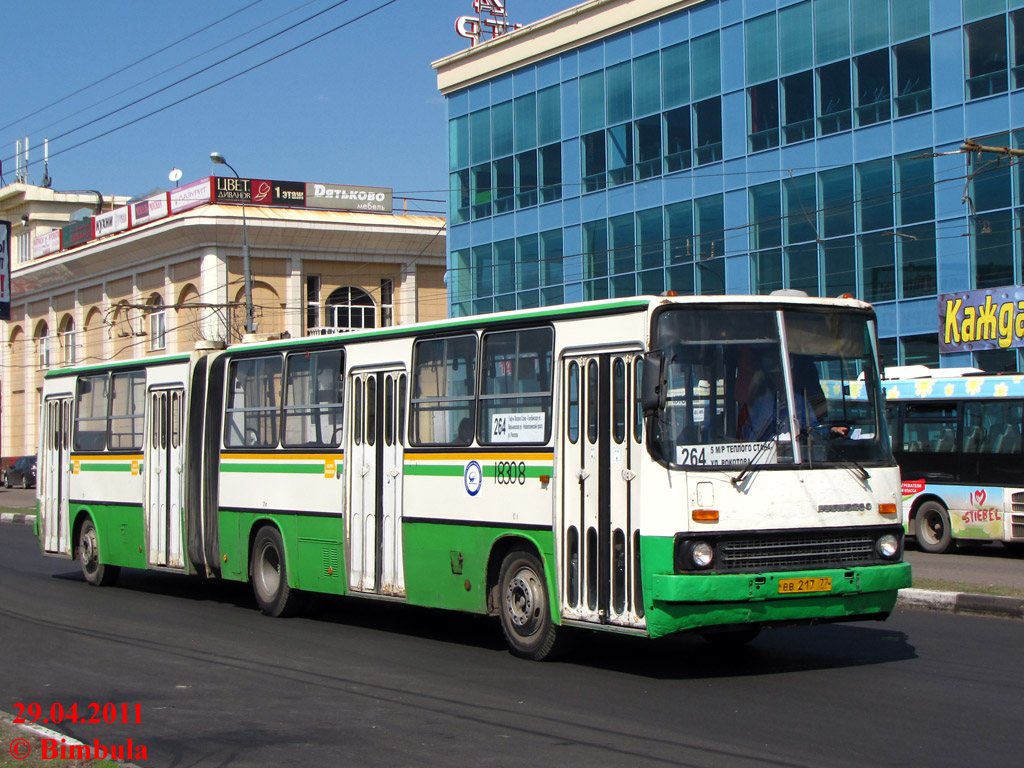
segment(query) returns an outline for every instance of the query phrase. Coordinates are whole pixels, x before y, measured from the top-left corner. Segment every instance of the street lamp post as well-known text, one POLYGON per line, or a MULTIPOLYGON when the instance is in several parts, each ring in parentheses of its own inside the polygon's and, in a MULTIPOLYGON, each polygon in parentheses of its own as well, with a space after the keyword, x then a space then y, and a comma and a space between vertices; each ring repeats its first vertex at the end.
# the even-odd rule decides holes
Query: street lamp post
MULTIPOLYGON (((243 273, 245 304, 245 333, 250 334, 255 332, 254 313, 254 307, 252 297, 252 282, 250 262, 250 253, 247 232, 247 221, 244 201, 241 205, 242 217, 242 237, 243 273)), ((220 152, 212 152, 209 157, 213 163, 225 165, 240 181, 240 176, 220 152)))

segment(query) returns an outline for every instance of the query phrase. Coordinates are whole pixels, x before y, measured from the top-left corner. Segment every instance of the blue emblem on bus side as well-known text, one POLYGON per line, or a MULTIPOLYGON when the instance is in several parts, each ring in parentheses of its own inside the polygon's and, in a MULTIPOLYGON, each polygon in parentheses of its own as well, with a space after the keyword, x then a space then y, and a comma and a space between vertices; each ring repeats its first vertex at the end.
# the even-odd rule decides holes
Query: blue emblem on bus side
POLYGON ((465 468, 464 475, 464 482, 467 493, 471 496, 476 496, 480 491, 482 486, 483 476, 481 465, 475 460, 468 463, 465 468))

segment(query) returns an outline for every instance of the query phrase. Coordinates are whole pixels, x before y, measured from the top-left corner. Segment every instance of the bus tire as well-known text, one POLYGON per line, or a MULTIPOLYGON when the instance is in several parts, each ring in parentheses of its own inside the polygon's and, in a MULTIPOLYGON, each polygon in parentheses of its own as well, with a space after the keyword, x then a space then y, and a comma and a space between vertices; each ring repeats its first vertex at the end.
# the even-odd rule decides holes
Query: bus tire
POLYGON ((100 553, 95 525, 91 518, 86 518, 81 526, 78 539, 78 557, 84 578, 92 586, 108 586, 115 583, 120 573, 120 567, 103 564, 100 559, 100 553))
POLYGON ((918 509, 915 519, 915 532, 918 545, 923 551, 938 554, 947 552, 952 547, 952 536, 948 512, 944 505, 935 501, 927 501, 918 509))
POLYGON ((257 533, 253 545, 250 566, 250 575, 256 600, 261 611, 266 615, 276 617, 284 617, 296 614, 301 606, 301 593, 288 585, 283 543, 280 533, 274 526, 263 526, 257 533))
POLYGON ((514 655, 534 661, 553 660, 564 648, 565 630, 554 623, 542 564, 536 556, 528 552, 517 550, 509 553, 503 562, 499 578, 499 612, 502 629, 508 646, 514 655))

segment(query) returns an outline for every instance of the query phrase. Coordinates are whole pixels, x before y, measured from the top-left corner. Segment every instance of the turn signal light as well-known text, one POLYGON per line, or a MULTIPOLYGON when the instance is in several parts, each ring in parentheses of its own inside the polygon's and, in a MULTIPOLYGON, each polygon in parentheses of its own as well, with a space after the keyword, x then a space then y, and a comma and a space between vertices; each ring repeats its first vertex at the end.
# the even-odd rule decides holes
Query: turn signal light
POLYGON ((878 505, 879 514, 886 516, 894 516, 898 514, 898 509, 896 504, 890 503, 883 503, 878 505))
POLYGON ((693 520, 697 522, 719 522, 719 511, 714 509, 693 509, 691 515, 693 520))

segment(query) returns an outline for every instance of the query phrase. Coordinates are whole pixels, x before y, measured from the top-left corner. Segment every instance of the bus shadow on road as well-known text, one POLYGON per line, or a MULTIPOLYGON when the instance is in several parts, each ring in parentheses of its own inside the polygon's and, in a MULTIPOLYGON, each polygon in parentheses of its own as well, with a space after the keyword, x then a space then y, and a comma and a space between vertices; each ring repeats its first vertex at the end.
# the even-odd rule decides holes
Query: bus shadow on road
MULTIPOLYGON (((661 679, 710 679, 792 673, 805 671, 879 665, 918 657, 906 634, 874 622, 781 627, 764 631, 748 645, 729 647, 710 644, 694 633, 653 640, 582 629, 573 630, 573 643, 561 663, 661 679)), ((373 633, 385 645, 389 638, 409 637, 485 651, 508 653, 499 625, 492 617, 407 605, 399 602, 326 595, 313 595, 299 619, 272 619, 259 615, 249 584, 159 572, 125 569, 115 586, 103 590, 126 590, 192 601, 231 605, 251 613, 254 621, 281 621, 281 630, 294 626, 298 632, 307 622, 322 626, 336 625, 342 643, 346 632, 373 633)), ((80 571, 56 573, 53 578, 84 582, 80 571)))

